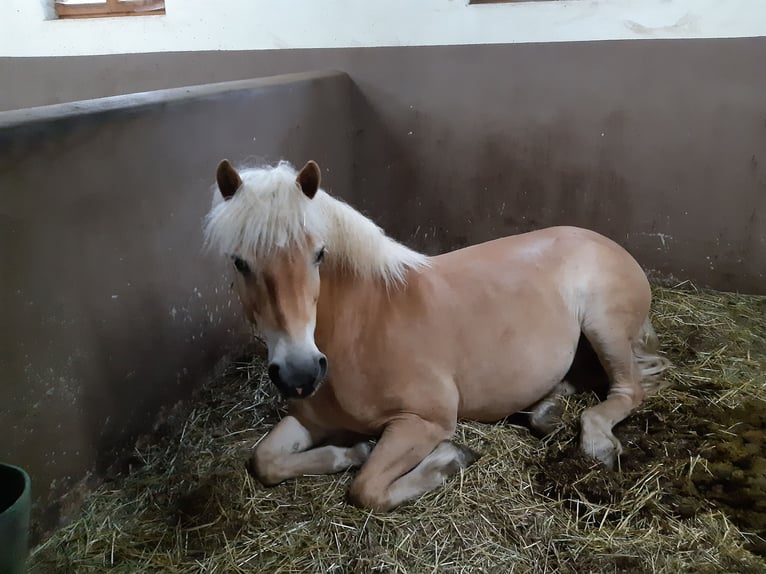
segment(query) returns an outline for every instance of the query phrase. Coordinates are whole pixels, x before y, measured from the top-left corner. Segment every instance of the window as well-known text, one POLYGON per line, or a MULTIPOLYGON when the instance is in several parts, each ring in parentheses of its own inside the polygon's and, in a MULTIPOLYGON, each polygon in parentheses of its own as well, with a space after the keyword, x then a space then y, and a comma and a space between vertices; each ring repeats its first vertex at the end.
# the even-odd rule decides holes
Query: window
POLYGON ((528 2, 551 1, 558 1, 556 0, 469 0, 469 5, 478 4, 505 3, 515 3, 528 2))
POLYGON ((165 0, 54 0, 56 15, 60 18, 83 18, 152 15, 165 14, 165 0))

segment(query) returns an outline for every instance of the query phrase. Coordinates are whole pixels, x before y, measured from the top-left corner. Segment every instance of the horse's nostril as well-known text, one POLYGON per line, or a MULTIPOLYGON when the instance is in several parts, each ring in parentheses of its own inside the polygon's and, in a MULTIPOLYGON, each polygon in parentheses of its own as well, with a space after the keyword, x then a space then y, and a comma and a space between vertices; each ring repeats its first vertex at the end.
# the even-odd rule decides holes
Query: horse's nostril
POLYGON ((279 375, 280 369, 279 364, 273 363, 268 366, 268 373, 269 377, 273 383, 277 384, 279 381, 279 375))
POLYGON ((325 356, 321 356, 318 361, 320 369, 324 372, 327 368, 327 360, 325 356))

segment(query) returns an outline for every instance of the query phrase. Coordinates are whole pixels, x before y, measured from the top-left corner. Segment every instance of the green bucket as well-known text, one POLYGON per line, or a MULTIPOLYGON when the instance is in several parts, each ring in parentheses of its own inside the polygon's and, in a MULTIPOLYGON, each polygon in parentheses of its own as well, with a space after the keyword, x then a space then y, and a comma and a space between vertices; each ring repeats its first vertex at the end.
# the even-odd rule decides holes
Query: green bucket
POLYGON ((8 464, 0 463, 0 574, 24 574, 26 570, 26 564, 28 553, 28 543, 31 497, 31 483, 29 475, 21 468, 8 464))

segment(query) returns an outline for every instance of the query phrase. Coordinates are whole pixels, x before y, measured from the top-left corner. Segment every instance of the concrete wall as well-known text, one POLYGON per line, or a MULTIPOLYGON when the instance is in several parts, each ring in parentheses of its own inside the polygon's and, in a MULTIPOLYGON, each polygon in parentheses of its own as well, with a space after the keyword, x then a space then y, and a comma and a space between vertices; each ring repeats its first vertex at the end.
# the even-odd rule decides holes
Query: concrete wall
MULTIPOLYGON (((249 339, 236 298, 231 296, 221 272, 223 263, 201 253, 201 221, 210 203, 216 165, 223 156, 234 160, 287 158, 298 164, 314 157, 324 167, 327 183, 342 196, 351 187, 351 85, 346 75, 316 73, 185 89, 0 114, 0 422, 0 458, 29 469, 37 502, 60 493, 91 469, 101 474, 115 458, 115 451, 149 428, 159 408, 183 397, 206 377, 216 359, 249 339)), ((43 504, 37 510, 49 510, 48 521, 55 519, 56 507, 43 504)))
POLYGON ((211 52, 0 60, 0 70, 37 94, 56 94, 65 98, 106 90, 121 91, 320 69, 347 70, 356 87, 352 199, 394 234, 431 253, 534 227, 564 223, 583 225, 606 233, 626 245, 647 268, 719 289, 766 293, 766 105, 762 96, 766 91, 766 38, 720 40, 670 40, 501 45, 230 52, 211 52))
POLYGON ((251 56, 247 65, 259 69, 295 69, 310 63, 348 70, 376 113, 373 119, 357 122, 365 130, 355 142, 355 193, 380 223, 430 253, 557 223, 581 225, 604 233, 626 246, 646 268, 718 289, 766 294, 766 99, 766 38, 759 39, 639 41, 401 48, 341 51, 325 55, 287 51, 261 58, 251 56))

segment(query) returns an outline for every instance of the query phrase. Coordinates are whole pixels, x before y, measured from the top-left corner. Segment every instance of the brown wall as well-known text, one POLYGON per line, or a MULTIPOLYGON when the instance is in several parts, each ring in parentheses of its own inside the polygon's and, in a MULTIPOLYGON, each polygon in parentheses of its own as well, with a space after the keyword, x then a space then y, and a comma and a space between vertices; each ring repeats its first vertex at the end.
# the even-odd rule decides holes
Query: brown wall
POLYGON ((342 194, 350 187, 350 81, 344 74, 328 73, 255 80, 0 114, 0 422, 0 458, 29 469, 36 499, 62 491, 92 468, 99 474, 113 461, 116 449, 150 427, 159 407, 183 397, 209 374, 213 362, 248 339, 235 297, 230 296, 220 259, 202 255, 201 222, 210 202, 216 164, 224 156, 238 162, 249 157, 272 161, 284 157, 296 163, 315 157, 332 176, 331 185, 342 194))
POLYGON ((396 235, 431 253, 534 227, 563 223, 586 225, 608 234, 628 246, 647 268, 721 289, 766 293, 766 251, 766 38, 723 40, 627 41, 512 45, 183 53, 37 59, 0 59, 0 77, 5 77, 0 106, 10 107, 171 86, 318 69, 338 69, 348 72, 355 84, 354 200, 396 235))

